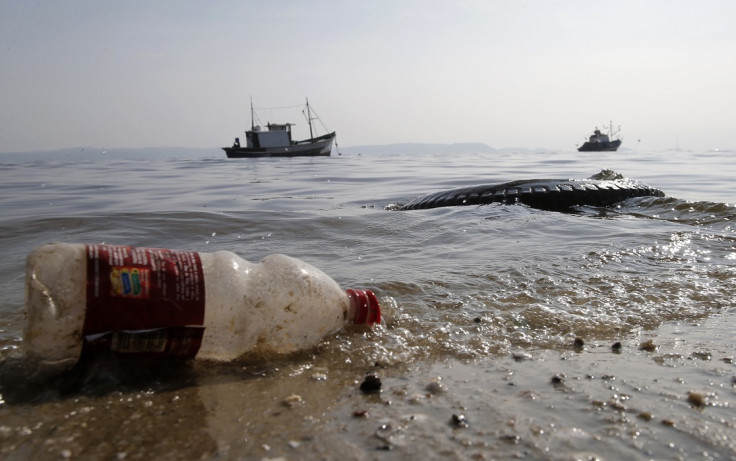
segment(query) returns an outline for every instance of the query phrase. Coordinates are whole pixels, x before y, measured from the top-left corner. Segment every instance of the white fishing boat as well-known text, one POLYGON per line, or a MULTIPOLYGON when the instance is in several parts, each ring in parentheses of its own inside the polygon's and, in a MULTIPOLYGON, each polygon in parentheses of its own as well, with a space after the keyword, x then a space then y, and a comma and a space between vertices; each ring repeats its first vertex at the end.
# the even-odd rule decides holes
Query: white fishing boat
POLYGON ((330 156, 336 135, 334 131, 327 134, 315 137, 313 133, 313 120, 317 120, 307 100, 304 112, 309 125, 310 138, 302 140, 292 140, 292 129, 293 123, 268 123, 263 127, 255 124, 256 114, 251 100, 251 129, 246 131, 246 143, 243 147, 240 142, 240 138, 236 138, 232 147, 225 147, 221 148, 226 152, 228 158, 280 157, 315 156, 330 156))

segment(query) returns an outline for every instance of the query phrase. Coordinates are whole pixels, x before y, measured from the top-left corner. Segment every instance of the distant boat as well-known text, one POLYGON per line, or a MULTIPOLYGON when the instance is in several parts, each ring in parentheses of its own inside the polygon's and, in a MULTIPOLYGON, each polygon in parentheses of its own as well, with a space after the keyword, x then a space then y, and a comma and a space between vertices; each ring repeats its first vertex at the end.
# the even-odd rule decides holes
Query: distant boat
POLYGON ((241 147, 240 138, 236 138, 232 147, 225 147, 221 148, 226 152, 228 158, 282 157, 313 156, 330 156, 336 135, 334 131, 325 135, 314 137, 312 122, 317 118, 312 117, 312 111, 307 100, 305 110, 310 132, 310 139, 296 141, 292 139, 291 127, 293 123, 267 123, 264 129, 254 123, 256 117, 251 100, 251 129, 245 132, 246 136, 246 145, 241 147))
POLYGON ((578 148, 578 151, 583 152, 608 151, 616 151, 621 144, 621 139, 611 139, 617 137, 621 127, 615 132, 613 130, 612 123, 609 121, 609 130, 607 133, 603 133, 596 127, 594 134, 590 136, 588 141, 578 148))

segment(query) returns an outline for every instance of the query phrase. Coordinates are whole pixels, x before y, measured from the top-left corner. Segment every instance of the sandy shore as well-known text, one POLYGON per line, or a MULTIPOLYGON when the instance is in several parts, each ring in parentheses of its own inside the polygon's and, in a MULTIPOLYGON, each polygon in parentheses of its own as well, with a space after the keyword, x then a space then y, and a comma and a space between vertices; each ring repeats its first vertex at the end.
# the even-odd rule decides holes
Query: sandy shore
POLYGON ((98 367, 85 372, 83 386, 69 378, 33 388, 4 380, 0 417, 0 455, 5 459, 530 459, 733 459, 736 455, 736 414, 733 410, 736 378, 736 353, 730 339, 735 313, 724 313, 697 324, 673 324, 621 340, 621 350, 615 351, 612 342, 585 342, 556 350, 529 350, 477 361, 453 360, 392 365, 336 364, 318 353, 309 359, 292 359, 258 365, 187 364, 166 370, 98 367), (367 394, 359 387, 370 372, 380 379, 380 391, 367 394))

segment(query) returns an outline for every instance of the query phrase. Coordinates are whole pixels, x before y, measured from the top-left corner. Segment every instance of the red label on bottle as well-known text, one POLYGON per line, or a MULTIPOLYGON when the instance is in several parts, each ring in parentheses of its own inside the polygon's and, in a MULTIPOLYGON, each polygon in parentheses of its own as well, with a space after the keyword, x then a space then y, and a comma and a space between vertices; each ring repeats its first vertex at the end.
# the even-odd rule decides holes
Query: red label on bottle
POLYGON ((142 353, 183 357, 194 357, 200 347, 204 329, 205 284, 201 261, 197 252, 98 244, 87 246, 87 308, 83 331, 86 348, 111 350, 122 353, 142 353))

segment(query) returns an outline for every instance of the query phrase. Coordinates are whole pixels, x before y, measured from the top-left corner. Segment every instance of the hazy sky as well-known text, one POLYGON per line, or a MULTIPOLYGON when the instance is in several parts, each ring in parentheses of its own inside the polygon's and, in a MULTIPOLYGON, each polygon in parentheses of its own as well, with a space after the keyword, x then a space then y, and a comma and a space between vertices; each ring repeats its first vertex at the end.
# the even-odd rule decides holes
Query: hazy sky
MULTIPOLYGON (((274 1, 104 0, 0 0, 0 153, 75 147, 202 147, 228 145, 250 125, 249 97, 257 107, 300 105, 306 96, 343 146, 408 142, 482 142, 495 147, 574 149, 593 128, 612 121, 623 128, 624 146, 635 149, 698 148, 736 148, 736 0, 635 0, 631 1, 469 0, 274 1)), ((307 126, 298 112, 289 121, 297 123, 297 135, 307 126)))

